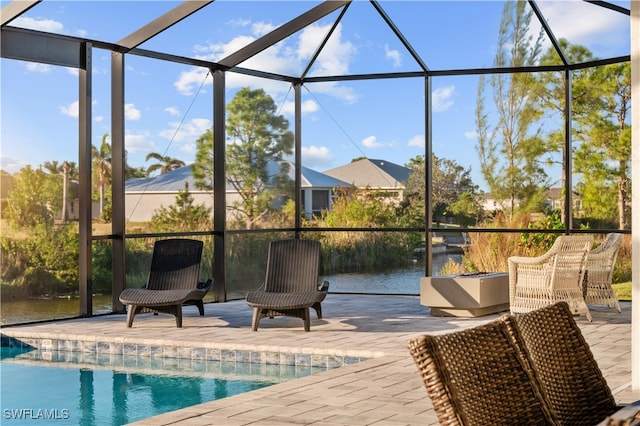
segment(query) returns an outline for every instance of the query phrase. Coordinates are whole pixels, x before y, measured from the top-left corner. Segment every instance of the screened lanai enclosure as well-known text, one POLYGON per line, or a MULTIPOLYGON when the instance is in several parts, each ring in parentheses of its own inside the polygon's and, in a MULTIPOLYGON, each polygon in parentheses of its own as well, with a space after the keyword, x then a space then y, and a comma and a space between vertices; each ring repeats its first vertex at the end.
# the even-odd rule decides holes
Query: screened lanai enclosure
MULTIPOLYGON (((76 317, 125 311, 117 297, 124 288, 143 286, 154 240, 181 237, 202 239, 205 243, 203 274, 215 279, 209 301, 241 298, 262 281, 269 240, 298 237, 322 241, 324 275, 375 274, 386 268, 419 270, 421 277, 461 271, 506 270, 506 256, 537 253, 561 234, 589 233, 599 238, 612 231, 626 234, 626 251, 620 256, 619 280, 628 282, 639 267, 631 255, 633 206, 631 184, 637 136, 632 136, 632 97, 634 32, 638 23, 630 1, 111 1, 1 1, 2 109, 2 270, 3 324, 30 320, 7 320, 3 307, 15 302, 27 311, 42 299, 63 298, 74 301, 76 317)), ((379 293, 364 277, 358 292, 379 293)), ((415 287, 397 286, 392 293, 415 294, 415 287)), ((53 311, 46 319, 67 316, 53 311)))

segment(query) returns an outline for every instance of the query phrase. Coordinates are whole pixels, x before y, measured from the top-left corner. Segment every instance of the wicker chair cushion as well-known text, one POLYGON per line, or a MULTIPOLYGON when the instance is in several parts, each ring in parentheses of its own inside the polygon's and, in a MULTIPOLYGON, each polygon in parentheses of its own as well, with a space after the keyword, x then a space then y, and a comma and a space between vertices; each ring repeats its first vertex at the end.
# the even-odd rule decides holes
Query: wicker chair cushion
POLYGON ((148 307, 172 304, 181 304, 190 300, 201 298, 207 293, 202 290, 160 290, 137 289, 125 289, 120 296, 120 301, 124 304, 132 304, 148 306, 148 307))
POLYGON ((309 307, 317 302, 321 302, 326 298, 326 293, 317 290, 312 292, 290 293, 280 293, 260 291, 252 291, 247 294, 246 298, 246 302, 249 306, 256 307, 260 307, 274 309, 293 309, 309 307))

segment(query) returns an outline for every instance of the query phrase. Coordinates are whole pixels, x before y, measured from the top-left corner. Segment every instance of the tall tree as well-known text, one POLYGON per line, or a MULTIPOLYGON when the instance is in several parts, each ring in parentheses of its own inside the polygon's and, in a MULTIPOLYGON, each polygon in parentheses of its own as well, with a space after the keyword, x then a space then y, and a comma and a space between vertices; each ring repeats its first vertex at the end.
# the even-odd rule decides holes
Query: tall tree
POLYGON ((281 115, 276 114, 277 108, 272 98, 262 89, 252 90, 246 86, 238 92, 227 107, 228 116, 226 126, 228 143, 227 148, 227 181, 238 191, 242 202, 234 203, 233 207, 240 216, 247 229, 253 228, 256 224, 269 210, 269 203, 280 195, 276 189, 280 185, 284 185, 287 180, 288 164, 283 162, 285 156, 293 153, 293 134, 289 129, 289 122, 281 115))
POLYGON ((154 172, 159 171, 160 174, 163 174, 173 170, 177 169, 186 165, 185 161, 167 156, 162 156, 160 153, 152 152, 147 154, 145 161, 153 159, 157 161, 156 163, 150 165, 146 170, 146 176, 151 176, 154 172))
MULTIPOLYGON (((561 165, 561 187, 564 194, 572 189, 566 186, 566 165, 564 159, 566 155, 566 143, 565 126, 561 124, 565 121, 566 77, 564 72, 546 72, 537 74, 535 84, 531 84, 531 89, 535 94, 537 100, 550 122, 558 122, 558 129, 550 132, 546 137, 547 154, 545 162, 550 165, 557 164, 561 165)), ((589 84, 590 76, 593 72, 593 68, 573 70, 571 76, 571 118, 574 123, 582 122, 597 107, 597 103, 589 84)), ((571 44, 565 39, 559 39, 558 43, 563 52, 566 59, 571 63, 580 63, 589 61, 594 59, 592 53, 584 46, 571 44)), ((540 60, 540 65, 558 65, 562 62, 556 50, 552 45, 540 60)), ((578 126, 573 125, 571 139, 575 140, 578 126)), ((562 204, 560 217, 564 220, 564 204, 562 204)))
POLYGON ((108 134, 105 133, 102 138, 101 144, 99 149, 92 145, 92 156, 94 172, 97 174, 98 181, 99 201, 99 210, 102 214, 105 209, 106 188, 111 180, 111 145, 107 142, 108 134))
MULTIPOLYGON (((527 209, 531 208, 530 201, 535 199, 550 186, 541 159, 546 150, 540 135, 540 129, 532 129, 541 116, 541 112, 537 107, 536 101, 529 88, 535 77, 528 73, 498 73, 491 76, 489 83, 493 92, 493 101, 497 115, 497 124, 490 126, 484 103, 485 79, 481 77, 479 81, 476 111, 476 121, 478 137, 477 151, 479 155, 481 171, 493 196, 501 203, 501 207, 510 217, 514 216, 516 208, 527 209)), ((504 8, 498 36, 497 51, 494 61, 495 68, 534 66, 539 58, 543 33, 540 33, 535 41, 530 31, 532 11, 527 9, 527 1, 506 1, 504 8)))
POLYGON ((213 134, 212 129, 208 129, 205 133, 198 138, 196 142, 196 153, 195 160, 191 167, 192 173, 195 180, 196 187, 201 190, 213 191, 213 134))
POLYGON ((66 175, 63 175, 63 166, 56 160, 53 161, 46 161, 42 164, 42 168, 46 171, 53 176, 58 176, 62 175, 63 180, 62 185, 62 199, 60 212, 60 216, 62 221, 67 221, 67 203, 66 199, 67 195, 67 182, 66 175))
MULTIPOLYGON (((229 206, 235 213, 235 220, 248 229, 254 228, 260 219, 269 212, 271 202, 280 197, 291 184, 288 177, 289 165, 284 160, 285 156, 293 154, 293 134, 289 129, 289 122, 281 115, 276 114, 277 108, 272 98, 262 89, 252 90, 246 87, 239 91, 227 106, 227 146, 226 171, 227 181, 238 193, 240 200, 229 206)), ((209 130, 198 139, 196 159, 192 168, 198 189, 212 189, 213 163, 213 132, 209 130)))
POLYGON ((71 179, 77 179, 78 171, 77 166, 75 162, 71 162, 64 160, 61 165, 56 161, 46 161, 43 166, 51 175, 62 175, 63 180, 62 185, 61 221, 66 222, 68 219, 68 199, 69 187, 71 179))
POLYGON ((26 166, 14 175, 13 184, 13 188, 9 195, 8 210, 10 222, 15 226, 31 228, 42 223, 50 225, 53 224, 53 216, 49 207, 59 203, 59 182, 55 182, 52 175, 46 173, 41 169, 32 169, 31 166, 26 166))
POLYGON ((581 174, 585 195, 594 193, 595 197, 586 197, 583 201, 587 208, 602 202, 603 193, 598 191, 608 188, 616 196, 610 197, 617 199, 617 220, 619 229, 628 229, 628 206, 630 186, 629 180, 631 156, 631 128, 628 122, 631 104, 631 89, 630 62, 599 67, 590 77, 590 86, 597 95, 599 109, 591 112, 584 122, 579 123, 581 131, 577 135, 579 145, 575 153, 575 171, 581 174))
MULTIPOLYGON (((472 200, 477 200, 479 188, 472 181, 470 168, 465 168, 454 160, 438 157, 433 153, 431 174, 432 182, 432 200, 434 217, 441 217, 449 213, 461 214, 465 207, 469 207, 473 204, 472 200), (452 205, 458 202, 462 197, 468 202, 464 205, 458 204, 456 208, 452 210, 452 205)), ((407 182, 405 190, 406 194, 415 201, 420 200, 423 208, 425 197, 425 176, 426 170, 424 156, 416 156, 410 160, 406 166, 412 170, 407 182)), ((477 216, 475 210, 469 213, 473 218, 477 216)))

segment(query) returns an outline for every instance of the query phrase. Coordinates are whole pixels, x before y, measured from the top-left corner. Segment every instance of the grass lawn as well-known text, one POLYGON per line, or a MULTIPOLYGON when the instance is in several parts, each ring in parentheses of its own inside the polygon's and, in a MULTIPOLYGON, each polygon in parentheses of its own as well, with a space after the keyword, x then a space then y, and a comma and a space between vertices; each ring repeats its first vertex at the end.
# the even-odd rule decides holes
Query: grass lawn
POLYGON ((617 296, 618 300, 625 301, 632 301, 631 288, 632 284, 633 283, 629 282, 622 283, 612 284, 612 286, 617 296))

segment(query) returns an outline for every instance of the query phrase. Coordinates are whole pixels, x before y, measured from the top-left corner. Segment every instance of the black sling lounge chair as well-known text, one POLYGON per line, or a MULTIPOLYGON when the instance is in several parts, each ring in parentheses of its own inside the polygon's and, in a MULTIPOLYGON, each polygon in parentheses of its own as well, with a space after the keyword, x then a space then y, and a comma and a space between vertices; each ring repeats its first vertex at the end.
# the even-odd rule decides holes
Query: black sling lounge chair
POLYGON ((135 316, 139 313, 148 312, 173 314, 176 318, 176 327, 182 327, 182 304, 194 304, 198 307, 200 315, 204 315, 203 299, 211 285, 211 279, 204 283, 199 283, 199 274, 203 245, 202 241, 186 239, 170 239, 155 241, 148 281, 145 287, 136 289, 130 288, 123 291, 119 297, 120 302, 128 306, 127 326, 131 328, 135 316))
POLYGON ((269 248, 265 281, 260 288, 247 294, 246 301, 249 306, 253 308, 252 329, 257 332, 259 321, 264 317, 287 316, 301 318, 304 322, 305 332, 310 330, 310 308, 315 308, 318 318, 322 318, 321 302, 325 299, 329 284, 326 280, 319 286, 319 272, 321 247, 319 241, 300 239, 272 241, 269 248))

